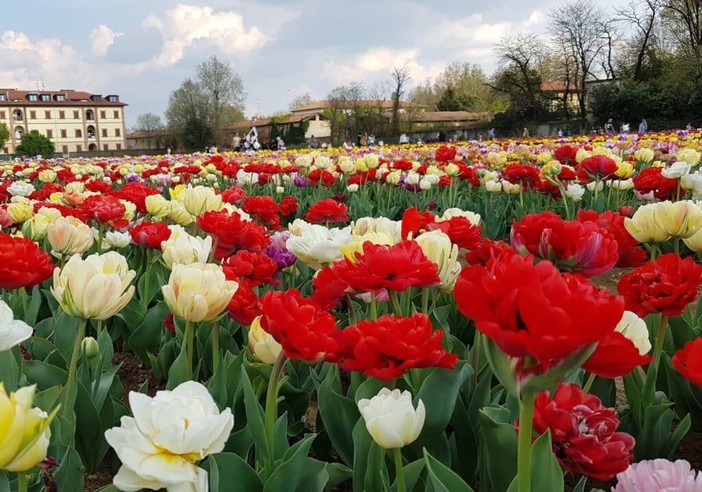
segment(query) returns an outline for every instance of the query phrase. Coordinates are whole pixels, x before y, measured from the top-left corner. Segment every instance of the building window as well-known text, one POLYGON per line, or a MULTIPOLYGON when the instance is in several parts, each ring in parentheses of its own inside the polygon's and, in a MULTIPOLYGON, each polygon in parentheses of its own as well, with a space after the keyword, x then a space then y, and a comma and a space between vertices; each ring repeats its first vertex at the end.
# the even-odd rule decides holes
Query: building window
POLYGON ((82 147, 81 145, 77 145, 76 150, 78 152, 82 152, 82 147))
POLYGON ((5 101, 6 99, 6 98, 5 94, 0 94, 0 101, 5 101))
POLYGON ((47 138, 52 139, 53 137, 53 130, 49 129, 48 129, 46 134, 47 138))
POLYGON ((111 95, 107 97, 107 100, 110 102, 119 102, 119 97, 115 95, 111 95))
POLYGON ((38 101, 38 95, 36 94, 29 94, 28 96, 28 100, 34 102, 38 101))
POLYGON ((45 119, 51 119, 51 112, 52 111, 49 110, 45 111, 45 119))
POLYGON ((75 110, 73 112, 73 118, 75 119, 79 119, 79 111, 75 110))
POLYGON ((100 114, 100 118, 102 119, 106 119, 106 111, 101 111, 100 114))
POLYGON ((113 115, 114 119, 119 119, 119 111, 115 110, 114 112, 113 110, 113 115))
POLYGON ((89 120, 94 120, 94 114, 92 110, 87 110, 86 113, 86 119, 89 120))
POLYGON ((61 138, 65 139, 66 137, 67 139, 67 130, 65 129, 61 129, 60 132, 61 138))
POLYGON ((103 146, 103 150, 106 151, 110 150, 109 149, 109 145, 108 144, 104 144, 103 146))
POLYGON ((61 102, 65 101, 65 95, 61 94, 59 94, 55 96, 55 100, 61 102))
POLYGON ((5 119, 5 115, 6 116, 4 111, 0 111, 0 119, 5 119))
POLYGON ((36 119, 36 111, 32 111, 34 110, 30 111, 30 119, 36 119))
POLYGON ((64 154, 68 154, 68 147, 67 145, 63 145, 62 147, 62 151, 64 154))
POLYGON ((42 94, 41 97, 41 101, 45 101, 43 102, 49 101, 51 100, 51 96, 48 94, 42 94))
POLYGON ((117 143, 116 146, 116 150, 121 150, 122 147, 120 143, 117 143))
POLYGON ((108 136, 108 132, 106 128, 103 128, 102 131, 102 137, 106 137, 108 136))
POLYGON ((96 135, 95 131, 95 127, 93 125, 89 125, 87 128, 87 135, 89 139, 95 139, 96 135))
POLYGON ((21 140, 24 134, 24 129, 21 127, 16 127, 15 130, 15 139, 17 140, 21 140))
POLYGON ((16 121, 23 121, 23 114, 21 110, 16 110, 14 111, 13 112, 13 119, 16 121))
POLYGON ((82 130, 80 129, 75 129, 75 137, 78 138, 82 138, 82 130))
POLYGON ((115 128, 115 136, 117 137, 121 137, 121 129, 117 128, 116 130, 115 128))
POLYGON ((61 119, 65 119, 65 111, 59 111, 59 118, 61 119))

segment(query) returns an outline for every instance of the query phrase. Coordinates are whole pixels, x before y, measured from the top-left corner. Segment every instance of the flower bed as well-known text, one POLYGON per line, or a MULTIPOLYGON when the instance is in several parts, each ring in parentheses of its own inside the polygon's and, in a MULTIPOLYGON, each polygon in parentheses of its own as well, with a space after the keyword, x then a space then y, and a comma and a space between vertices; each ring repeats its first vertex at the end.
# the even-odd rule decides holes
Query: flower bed
POLYGON ((204 154, 97 160, 18 161, 0 166, 0 316, 0 485, 9 490, 84 490, 84 476, 112 478, 99 490, 388 490, 513 491, 611 488, 617 491, 646 490, 639 477, 650 477, 658 488, 690 481, 689 490, 700 490, 702 483, 684 462, 671 463, 687 431, 702 427, 702 306, 697 304, 702 273, 697 257, 702 248, 700 133, 680 132, 616 137, 474 142, 453 145, 247 154, 204 154), (591 283, 618 268, 627 268, 614 293, 591 283))

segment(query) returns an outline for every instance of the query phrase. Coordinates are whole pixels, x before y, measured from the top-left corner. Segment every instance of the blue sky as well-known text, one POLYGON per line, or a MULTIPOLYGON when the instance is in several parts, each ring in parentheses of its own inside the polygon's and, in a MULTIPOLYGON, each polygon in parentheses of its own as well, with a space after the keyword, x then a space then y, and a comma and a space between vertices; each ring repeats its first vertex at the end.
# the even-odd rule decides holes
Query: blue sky
MULTIPOLYGON (((307 91, 316 99, 322 99, 331 88, 360 79, 367 87, 388 81, 393 67, 408 63, 412 85, 434 77, 449 63, 456 60, 479 64, 490 74, 495 67, 494 45, 502 36, 519 31, 545 33, 549 12, 563 2, 556 0, 445 0, 441 2, 402 0, 185 0, 181 2, 161 0, 25 0, 4 5, 0 28, 0 87, 35 88, 39 79, 46 89, 69 88, 104 94, 119 94, 127 104, 127 124, 131 127, 140 113, 153 112, 162 116, 167 104, 169 93, 195 72, 193 67, 213 54, 230 62, 245 83, 247 115, 259 112, 267 114, 286 109, 294 96, 307 91)), ((606 10, 627 0, 597 1, 606 10)))

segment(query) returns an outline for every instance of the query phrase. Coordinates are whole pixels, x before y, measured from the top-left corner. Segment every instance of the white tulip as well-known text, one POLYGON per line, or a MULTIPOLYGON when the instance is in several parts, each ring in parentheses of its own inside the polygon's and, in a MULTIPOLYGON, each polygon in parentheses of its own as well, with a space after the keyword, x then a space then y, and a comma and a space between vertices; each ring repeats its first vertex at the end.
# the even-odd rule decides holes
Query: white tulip
POLYGON ((624 311, 623 315, 617 326, 615 327, 615 331, 620 332, 635 345, 641 356, 648 354, 652 347, 649 338, 649 332, 644 320, 631 311, 624 311))
POLYGON ((423 402, 419 400, 416 410, 412 403, 412 397, 409 391, 401 392, 397 389, 391 391, 383 387, 378 394, 371 399, 361 399, 358 403, 359 410, 366 424, 366 428, 371 436, 378 445, 386 449, 401 448, 415 441, 423 428, 425 417, 425 408, 423 402))
POLYGON ((33 334, 33 329, 23 321, 14 319, 13 313, 9 306, 4 301, 0 301, 0 352, 8 350, 28 339, 33 334))
POLYGON ((130 392, 129 399, 134 417, 122 417, 120 426, 105 431, 105 438, 123 463, 113 481, 114 486, 124 491, 137 491, 145 488, 154 490, 165 488, 170 492, 183 491, 204 492, 208 490, 207 472, 197 466, 197 462, 209 455, 222 451, 233 427, 233 415, 228 407, 221 413, 205 386, 197 382, 189 381, 178 386, 172 391, 158 391, 153 398, 137 392, 130 392))

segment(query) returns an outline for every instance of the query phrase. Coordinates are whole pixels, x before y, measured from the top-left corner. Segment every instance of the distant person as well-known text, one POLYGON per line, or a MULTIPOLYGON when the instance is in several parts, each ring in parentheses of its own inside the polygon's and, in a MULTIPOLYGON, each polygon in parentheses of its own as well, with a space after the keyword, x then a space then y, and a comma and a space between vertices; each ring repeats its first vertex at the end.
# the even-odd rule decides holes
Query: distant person
POLYGON ((562 129, 560 127, 557 131, 557 136, 559 137, 563 137, 563 133, 564 134, 562 129))
POLYGON ((311 135, 308 146, 311 148, 315 149, 319 147, 319 144, 316 139, 314 135, 311 135))
POLYGON ((629 133, 630 131, 630 124, 627 122, 621 124, 621 133, 629 133))
POLYGON ((240 132, 236 132, 232 140, 232 147, 234 151, 239 151, 241 146, 241 137, 239 133, 240 132))
POLYGON ((642 120, 639 125, 639 133, 646 133, 648 130, 648 125, 646 119, 642 119, 642 120))
POLYGON ((361 137, 360 142, 360 146, 364 147, 368 145, 368 134, 366 131, 361 137))
POLYGON ((488 139, 493 140, 497 139, 496 138, 495 133, 495 128, 493 127, 488 130, 488 139))
POLYGON ((404 133, 402 133, 399 138, 399 144, 401 145, 410 143, 409 142, 409 137, 404 133))
POLYGON ((372 132, 368 137, 368 146, 373 147, 375 144, 375 136, 372 132))
POLYGON ((276 139, 276 146, 277 150, 285 150, 285 144, 283 140, 280 136, 277 136, 276 139))
POLYGON ((529 130, 526 126, 523 130, 522 138, 529 138, 530 136, 529 130))
POLYGON ((609 118, 607 122, 606 122, 604 126, 604 130, 607 135, 613 135, 614 133, 614 128, 612 118, 609 118))
POLYGON ((446 135, 443 131, 439 131, 438 136, 438 141, 441 142, 446 142, 446 135))

